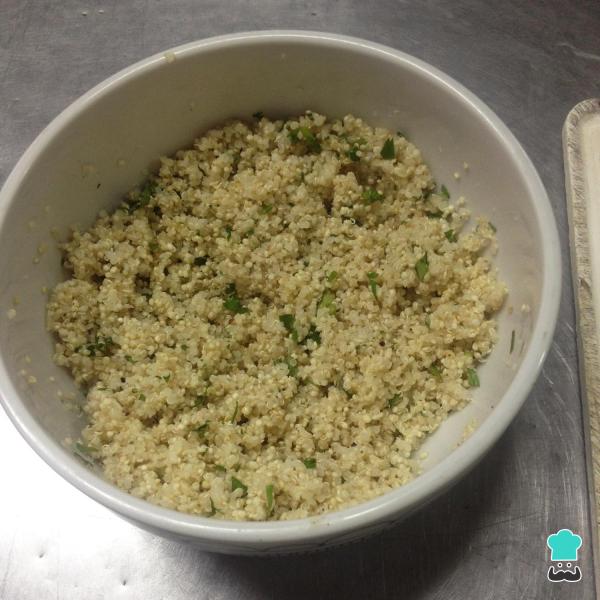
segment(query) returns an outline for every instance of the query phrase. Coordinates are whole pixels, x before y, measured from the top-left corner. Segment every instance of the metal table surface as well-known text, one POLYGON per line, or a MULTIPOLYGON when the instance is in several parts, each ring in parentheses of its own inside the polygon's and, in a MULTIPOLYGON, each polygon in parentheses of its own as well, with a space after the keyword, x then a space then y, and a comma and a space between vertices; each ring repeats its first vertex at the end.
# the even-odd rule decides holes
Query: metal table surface
POLYGON ((0 414, 0 453, 3 477, 0 496, 0 596, 1 600, 131 598, 181 600, 185 599, 342 598, 513 599, 596 598, 590 532, 593 527, 583 443, 573 298, 570 274, 560 131, 568 110, 580 100, 600 93, 600 4, 552 0, 536 3, 512 0, 499 3, 473 0, 372 1, 208 0, 84 0, 46 1, 0 0, 0 183, 41 128, 76 97, 113 72, 145 56, 194 39, 234 31, 273 28, 321 29, 363 37, 404 50, 446 71, 479 95, 512 129, 534 161, 550 195, 562 240, 564 283, 558 328, 544 370, 521 413, 494 449, 467 478, 404 524, 366 541, 311 555, 253 559, 212 555, 140 531, 75 490, 45 466, 14 430, 4 414, 0 414), (584 537, 579 563, 584 576, 579 583, 551 583, 545 578, 549 563, 545 537, 561 528, 569 528, 584 537))

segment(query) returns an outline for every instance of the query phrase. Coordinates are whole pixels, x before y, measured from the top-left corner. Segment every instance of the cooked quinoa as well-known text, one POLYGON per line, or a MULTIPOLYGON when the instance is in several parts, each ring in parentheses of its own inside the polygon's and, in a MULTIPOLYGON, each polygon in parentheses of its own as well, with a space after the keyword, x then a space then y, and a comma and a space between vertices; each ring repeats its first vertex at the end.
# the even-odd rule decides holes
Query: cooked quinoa
POLYGON ((199 515, 238 520, 292 519, 320 514, 374 498, 411 480, 419 470, 415 452, 444 419, 470 401, 469 388, 480 385, 475 366, 489 354, 496 339, 495 314, 507 293, 483 251, 495 243, 494 226, 482 218, 469 227, 470 214, 459 201, 452 205, 445 186, 438 188, 418 149, 399 133, 371 127, 354 116, 332 121, 309 111, 296 119, 272 121, 257 114, 253 123, 235 121, 207 132, 189 148, 161 161, 160 171, 112 213, 102 212, 89 231, 76 231, 62 249, 72 277, 56 286, 48 303, 48 328, 57 335, 55 362, 68 368, 85 392, 88 423, 76 448, 100 465, 107 479, 136 496, 165 507, 199 515))

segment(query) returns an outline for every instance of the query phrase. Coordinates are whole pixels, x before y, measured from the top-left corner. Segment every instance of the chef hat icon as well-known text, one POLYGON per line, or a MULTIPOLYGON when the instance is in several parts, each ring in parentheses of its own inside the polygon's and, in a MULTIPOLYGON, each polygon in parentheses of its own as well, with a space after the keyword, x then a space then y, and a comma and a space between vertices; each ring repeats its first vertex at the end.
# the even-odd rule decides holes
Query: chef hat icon
POLYGON ((582 538, 568 529, 561 529, 556 533, 548 536, 547 541, 547 545, 551 550, 551 561, 577 561, 578 550, 582 544, 582 538))

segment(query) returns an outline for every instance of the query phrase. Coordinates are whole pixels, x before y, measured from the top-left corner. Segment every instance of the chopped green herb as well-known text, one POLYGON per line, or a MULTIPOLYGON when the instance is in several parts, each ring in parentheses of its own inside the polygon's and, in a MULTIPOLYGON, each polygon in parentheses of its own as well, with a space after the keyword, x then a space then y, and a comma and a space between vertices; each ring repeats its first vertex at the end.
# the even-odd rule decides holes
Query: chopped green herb
POLYGON ((98 451, 95 447, 89 446, 79 442, 76 442, 74 445, 76 450, 81 453, 87 455, 89 455, 98 452, 98 451))
POLYGON ((233 155, 231 169, 229 176, 230 181, 236 174, 237 174, 239 166, 239 164, 241 160, 241 151, 238 151, 233 153, 233 155))
POLYGON ((312 340, 319 345, 321 344, 321 335, 314 324, 311 324, 308 333, 302 341, 303 344, 307 342, 307 340, 312 340))
POLYGON ((223 465, 219 464, 215 464, 215 471, 223 473, 227 472, 226 471, 226 467, 223 465))
POLYGON ((447 199, 450 199, 450 194, 446 186, 442 184, 440 190, 440 194, 447 199))
POLYGON ((445 230, 444 234, 447 240, 452 243, 457 243, 458 239, 457 235, 453 229, 450 229, 446 231, 445 230))
POLYGON ((261 214, 268 214, 272 212, 273 208, 274 207, 270 204, 266 204, 266 203, 261 205, 261 209, 260 210, 261 214))
POLYGON ((304 142, 309 150, 318 154, 321 150, 321 146, 313 132, 309 128, 301 125, 298 129, 290 130, 288 136, 291 141, 295 143, 304 142))
POLYGON ((320 300, 318 304, 317 311, 321 309, 327 310, 330 314, 335 315, 337 308, 335 304, 335 295, 333 291, 329 289, 325 289, 320 300))
POLYGON ((280 321, 284 327, 291 336, 294 342, 298 343, 299 338, 298 337, 298 333, 295 327, 295 317, 291 314, 283 314, 278 317, 280 321))
POLYGON ((127 207, 127 211, 130 215, 138 209, 148 205, 150 201, 156 192, 156 184, 148 179, 143 185, 136 197, 126 202, 127 207))
POLYGON ((230 423, 234 424, 236 423, 239 406, 239 404, 237 400, 236 399, 235 407, 232 415, 230 419, 230 423))
POLYGON ((186 344, 182 344, 181 347, 182 350, 186 351, 188 350, 188 346, 186 344))
POLYGON ((391 409, 398 404, 401 400, 401 395, 397 394, 394 394, 388 401, 388 407, 391 409))
POLYGON ((96 465, 96 459, 91 455, 99 451, 92 446, 88 446, 80 442, 76 442, 73 447, 73 453, 88 464, 93 466, 96 465))
POLYGON ((362 198, 366 203, 370 205, 375 202, 383 200, 383 195, 373 188, 365 188, 362 193, 362 198))
POLYGON ((236 285, 233 283, 227 285, 226 291, 227 297, 223 304, 224 308, 234 313, 239 314, 247 313, 250 311, 242 305, 241 301, 237 295, 236 285))
POLYGON ((209 497, 211 509, 209 513, 207 513, 207 516, 210 517, 214 516, 216 514, 217 510, 216 508, 213 500, 212 497, 209 497))
POLYGON ((400 137, 404 137, 402 138, 408 139, 406 135, 401 131, 397 131, 396 134, 400 137))
POLYGON ((208 257, 204 256, 200 256, 195 258, 194 259, 194 265, 199 266, 203 266, 207 263, 208 259, 208 257))
POLYGON ((428 272, 429 269, 428 256, 425 252, 424 256, 419 259, 415 265, 415 269, 419 280, 422 281, 424 280, 425 276, 428 272))
MULTIPOLYGON (((90 356, 95 357, 97 352, 105 355, 114 345, 112 338, 110 337, 95 336, 95 341, 92 343, 86 345, 85 347, 88 352, 90 356)), ((78 351, 81 347, 77 348, 78 351)))
POLYGON ((263 118, 264 117, 264 113, 262 111, 258 111, 254 113, 253 114, 252 116, 257 120, 259 120, 263 118))
POLYGON ((360 149, 357 145, 353 145, 349 150, 345 152, 345 155, 353 161, 356 162, 360 161, 360 158, 357 153, 360 149))
POLYGON ((327 277, 327 281, 331 283, 335 281, 338 277, 338 273, 335 271, 333 271, 329 273, 327 277))
POLYGON ((440 210, 435 210, 437 211, 427 212, 426 214, 428 218, 433 219, 439 219, 443 217, 443 212, 440 210))
POLYGON ((246 496, 247 495, 248 487, 244 484, 238 479, 232 475, 231 480, 231 491, 233 492, 238 489, 242 489, 242 497, 246 496))
POLYGON ((441 377, 442 373, 442 369, 440 364, 436 360, 436 362, 431 364, 428 370, 430 374, 437 378, 441 377))
POLYGON ((294 359, 290 357, 287 357, 280 361, 287 365, 288 371, 288 375, 291 377, 296 377, 298 373, 298 367, 297 363, 294 359))
POLYGON ((394 142, 393 138, 388 138, 385 142, 382 148, 380 153, 382 158, 389 160, 395 158, 395 151, 394 142))
POLYGON ((159 248, 159 244, 155 241, 151 241, 148 246, 151 252, 156 252, 159 248))
POLYGON ((267 512, 269 515, 273 512, 274 504, 274 488, 273 484, 270 484, 265 487, 267 512))
POLYGON ((205 423, 193 429, 192 431, 196 432, 200 437, 204 436, 207 432, 209 424, 209 421, 206 421, 205 423))
POLYGON ((226 226, 224 229, 226 239, 229 240, 231 239, 232 232, 232 228, 230 226, 226 226))
POLYGON ((170 380, 171 376, 171 374, 167 374, 167 375, 162 376, 162 379, 166 382, 168 382, 170 380))
POLYGON ((480 381, 477 373, 474 369, 470 368, 469 367, 466 371, 467 377, 468 382, 470 387, 479 387, 480 385, 480 381))
POLYGON ((495 234, 497 231, 497 229, 494 224, 490 221, 489 224, 490 227, 495 234))
POLYGON ((127 362, 133 363, 135 362, 133 358, 129 355, 125 355, 124 357, 127 362))
POLYGON ((317 460, 316 458, 307 458, 302 461, 304 465, 307 469, 314 469, 316 468, 317 460))
POLYGON ((368 283, 369 289, 370 287, 371 292, 378 303, 379 303, 379 299, 377 295, 377 290, 378 286, 377 281, 376 282, 378 276, 376 272, 368 272, 367 275, 368 283))
POLYGON ((509 353, 512 354, 514 350, 515 343, 515 339, 516 333, 515 335, 515 330, 512 330, 511 336, 510 349, 509 353))
POLYGON ((206 395, 197 395, 194 401, 194 406, 196 407, 200 407, 205 405, 208 399, 206 395))

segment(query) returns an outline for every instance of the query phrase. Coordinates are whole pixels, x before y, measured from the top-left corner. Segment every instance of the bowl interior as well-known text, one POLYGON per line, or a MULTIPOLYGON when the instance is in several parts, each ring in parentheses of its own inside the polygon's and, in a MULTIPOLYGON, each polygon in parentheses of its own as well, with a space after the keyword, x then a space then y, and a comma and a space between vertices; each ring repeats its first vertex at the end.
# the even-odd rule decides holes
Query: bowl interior
MULTIPOLYGON (((0 354, 10 381, 2 382, 4 395, 17 393, 28 410, 58 444, 67 436, 77 438, 83 423, 80 415, 64 405, 82 399, 67 373, 52 362, 53 342, 45 327, 45 291, 64 278, 55 238, 65 239, 73 223, 88 227, 100 209, 114 208, 127 190, 144 179, 158 157, 190 144, 196 135, 230 117, 250 118, 259 109, 269 116, 293 115, 309 109, 331 116, 354 114, 373 124, 404 132, 421 149, 438 182, 446 184, 454 200, 463 194, 475 216, 484 214, 497 226, 499 251, 494 260, 509 289, 509 298, 499 317, 499 342, 480 372, 481 387, 475 391, 472 404, 449 419, 424 445, 430 456, 423 462, 423 471, 431 469, 460 444, 469 428, 493 417, 525 355, 538 314, 544 277, 541 226, 530 185, 519 168, 519 157, 501 137, 492 121, 443 79, 383 50, 368 50, 358 42, 345 43, 307 38, 241 40, 183 49, 152 60, 94 90, 51 125, 43 140, 31 150, 13 175, 0 206, 0 263, 0 354), (516 339, 511 353, 512 331, 516 339)), ((74 460, 66 450, 64 460, 74 460)))

